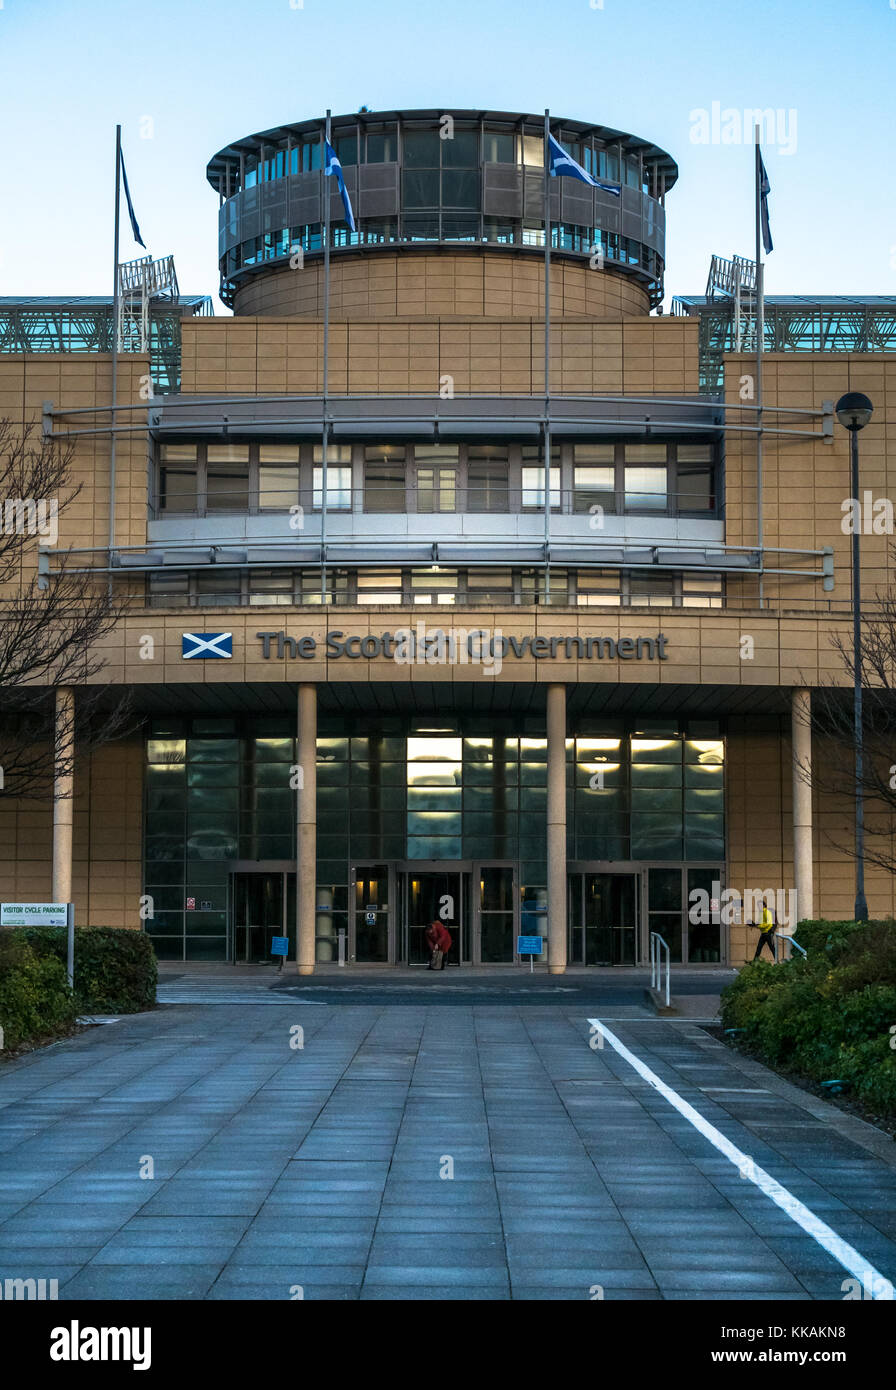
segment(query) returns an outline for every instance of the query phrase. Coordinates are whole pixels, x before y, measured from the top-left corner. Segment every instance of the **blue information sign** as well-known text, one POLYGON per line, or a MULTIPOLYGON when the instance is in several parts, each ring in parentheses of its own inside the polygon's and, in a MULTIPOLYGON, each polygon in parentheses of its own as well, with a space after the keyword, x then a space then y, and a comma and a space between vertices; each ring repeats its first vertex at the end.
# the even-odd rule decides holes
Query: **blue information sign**
POLYGON ((526 955, 541 955, 543 952, 543 936, 519 936, 517 940, 517 953, 519 956, 526 955))
POLYGON ((289 942, 288 937, 282 936, 273 936, 271 946, 271 954, 277 956, 287 956, 289 948, 289 942))

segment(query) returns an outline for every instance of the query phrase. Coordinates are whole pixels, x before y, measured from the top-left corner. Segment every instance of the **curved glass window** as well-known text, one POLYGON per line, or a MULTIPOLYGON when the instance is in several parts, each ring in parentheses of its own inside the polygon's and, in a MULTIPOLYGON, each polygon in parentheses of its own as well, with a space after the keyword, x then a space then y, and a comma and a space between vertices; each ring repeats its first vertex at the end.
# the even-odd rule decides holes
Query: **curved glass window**
MULTIPOLYGON (((363 123, 335 130, 332 140, 344 167, 390 163, 401 168, 399 207, 394 207, 394 183, 371 183, 369 192, 352 188, 358 230, 351 234, 339 221, 333 227, 333 247, 373 246, 404 242, 470 242, 544 248, 544 230, 540 218, 527 222, 520 197, 543 166, 543 136, 533 120, 528 130, 489 128, 459 120, 455 127, 443 121, 426 125, 391 123, 367 128, 363 123), (514 188, 493 171, 494 164, 517 166, 524 181, 514 188), (516 213, 486 214, 483 204, 483 182, 488 205, 517 205, 516 213), (393 202, 389 215, 364 216, 367 197, 370 206, 393 202)), ((288 257, 297 245, 310 252, 322 250, 319 224, 287 228, 270 224, 287 220, 290 199, 298 209, 315 185, 264 188, 264 209, 251 204, 255 188, 321 169, 322 128, 245 156, 241 167, 235 160, 220 173, 219 189, 226 196, 220 213, 222 296, 231 305, 241 273, 288 257), (259 229, 257 218, 260 209, 265 217, 259 229), (240 237, 241 226, 254 235, 240 237)), ((598 248, 606 261, 635 272, 655 304, 661 300, 663 264, 658 204, 648 200, 642 207, 645 241, 586 224, 553 223, 552 244, 560 252, 588 257, 598 248)), ((580 136, 560 142, 591 174, 649 194, 658 188, 657 165, 622 151, 618 143, 603 147, 595 136, 580 136)))
POLYGON ((456 130, 450 139, 441 140, 442 150, 442 166, 448 168, 464 168, 477 167, 479 162, 479 143, 478 132, 473 130, 456 130))
POLYGON ((366 135, 366 163, 374 163, 395 162, 397 158, 397 129, 382 131, 368 131, 366 135))
POLYGON ((483 138, 483 160, 487 162, 517 163, 516 144, 516 135, 512 132, 502 132, 485 130, 483 138))
POLYGON ((403 132, 402 141, 403 164, 405 168, 411 169, 415 168, 436 169, 440 168, 440 147, 441 143, 438 129, 430 130, 407 130, 403 132))

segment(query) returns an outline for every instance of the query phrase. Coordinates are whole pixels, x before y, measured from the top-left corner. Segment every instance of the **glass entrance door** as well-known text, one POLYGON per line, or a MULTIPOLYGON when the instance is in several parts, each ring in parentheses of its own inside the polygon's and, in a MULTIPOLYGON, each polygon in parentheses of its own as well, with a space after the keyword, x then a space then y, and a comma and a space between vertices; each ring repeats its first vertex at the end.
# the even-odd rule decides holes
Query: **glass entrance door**
MULTIPOLYGON (((515 959, 516 934, 515 872, 513 866, 480 864, 474 876, 474 883, 478 889, 478 923, 474 934, 478 937, 478 961, 484 964, 497 963, 513 963, 515 959)), ((474 961, 477 956, 474 948, 474 961)))
POLYGON ((569 874, 570 961, 574 963, 589 965, 632 965, 636 963, 636 940, 639 917, 639 878, 638 874, 587 872, 569 874))
POLYGON ((279 935, 294 937, 294 931, 289 930, 284 901, 285 873, 277 871, 236 873, 232 875, 231 898, 231 920, 232 960, 248 962, 269 962, 273 959, 270 952, 272 936, 279 935))
POLYGON ((465 937, 464 893, 470 876, 459 871, 421 870, 408 870, 404 875, 404 889, 403 958, 409 965, 424 965, 429 963, 430 951, 425 939, 425 931, 435 919, 441 920, 452 936, 452 944, 448 957, 448 965, 454 965, 469 958, 465 937))
POLYGON ((350 958, 360 963, 388 963, 392 958, 390 936, 391 914, 390 878, 388 864, 356 866, 354 884, 354 917, 353 924, 354 938, 350 946, 350 958))

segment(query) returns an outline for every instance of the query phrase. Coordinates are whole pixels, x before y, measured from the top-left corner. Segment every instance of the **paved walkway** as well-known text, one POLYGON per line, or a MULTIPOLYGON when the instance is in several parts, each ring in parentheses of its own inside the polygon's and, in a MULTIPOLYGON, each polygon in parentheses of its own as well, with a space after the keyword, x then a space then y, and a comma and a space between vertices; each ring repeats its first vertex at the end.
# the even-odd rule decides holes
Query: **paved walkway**
MULTIPOLYGON (((841 1300, 848 1271, 722 1155, 612 1047, 592 1050, 588 1011, 535 999, 456 1006, 304 1002, 286 996, 283 1002, 173 1006, 104 1026, 0 1067, 0 1278, 57 1278, 62 1299, 291 1299, 300 1286, 306 1299, 698 1299, 841 1300)), ((691 1022, 626 1015, 623 1005, 603 1011, 619 1041, 890 1280, 896 1280, 896 1172, 891 1141, 879 1131, 796 1089, 714 1041, 691 1022)))
MULTIPOLYGON (((544 966, 532 972, 525 968, 501 966, 451 968, 434 975, 421 968, 388 968, 363 966, 318 968, 312 977, 300 977, 292 964, 281 972, 270 966, 164 962, 160 967, 158 998, 161 1003, 305 1003, 363 1003, 373 1005, 405 1004, 426 1006, 477 1005, 561 1004, 569 1009, 610 1008, 652 1017, 654 1010, 645 1003, 645 990, 651 978, 645 968, 573 968, 562 976, 550 976, 544 966)), ((696 970, 684 968, 672 973, 673 1002, 684 1016, 710 1021, 717 1016, 720 990, 737 973, 729 969, 696 970)))

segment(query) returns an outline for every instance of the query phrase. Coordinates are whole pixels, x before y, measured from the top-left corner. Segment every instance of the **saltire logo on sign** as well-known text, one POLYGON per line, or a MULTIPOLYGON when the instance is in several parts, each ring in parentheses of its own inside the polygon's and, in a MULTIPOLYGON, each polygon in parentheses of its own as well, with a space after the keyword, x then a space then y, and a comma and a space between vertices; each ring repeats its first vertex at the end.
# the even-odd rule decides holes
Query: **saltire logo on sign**
POLYGON ((182 633, 182 659, 232 659, 232 632, 224 633, 182 633))

